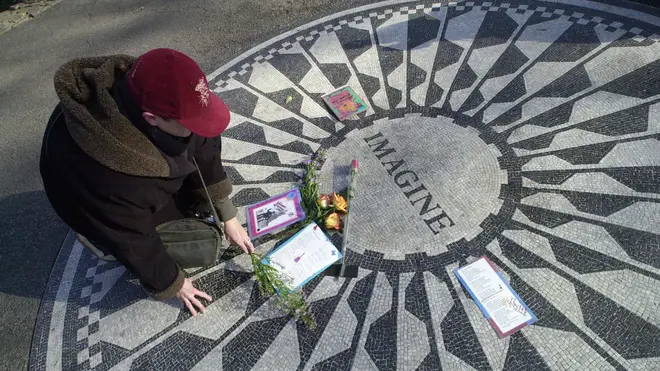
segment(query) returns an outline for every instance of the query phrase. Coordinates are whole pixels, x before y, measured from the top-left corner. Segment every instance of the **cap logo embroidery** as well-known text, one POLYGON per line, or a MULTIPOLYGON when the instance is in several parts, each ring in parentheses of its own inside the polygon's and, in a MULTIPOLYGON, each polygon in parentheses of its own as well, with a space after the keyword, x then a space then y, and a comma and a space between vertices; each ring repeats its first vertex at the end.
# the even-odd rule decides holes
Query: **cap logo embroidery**
POLYGON ((208 87, 203 78, 200 78, 200 79, 194 90, 198 92, 199 92, 199 100, 201 105, 204 106, 208 106, 209 102, 208 103, 209 97, 209 91, 208 87))

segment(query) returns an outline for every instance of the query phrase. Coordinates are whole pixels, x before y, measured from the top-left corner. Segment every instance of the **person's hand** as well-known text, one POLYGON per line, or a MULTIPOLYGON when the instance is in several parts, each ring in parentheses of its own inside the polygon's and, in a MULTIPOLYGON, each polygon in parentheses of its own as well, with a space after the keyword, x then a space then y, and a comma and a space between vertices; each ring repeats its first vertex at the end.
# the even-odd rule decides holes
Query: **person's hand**
POLYGON ((230 241, 232 243, 240 247, 246 254, 254 252, 254 247, 252 243, 246 230, 242 226, 239 222, 235 216, 234 218, 225 222, 225 230, 226 234, 230 241))
POLYGON ((185 278, 184 283, 182 287, 176 295, 179 300, 183 302, 190 311, 193 317, 197 315, 196 306, 201 313, 205 313, 205 307, 201 303, 195 296, 198 296, 211 302, 212 298, 208 294, 195 288, 189 278, 185 278))

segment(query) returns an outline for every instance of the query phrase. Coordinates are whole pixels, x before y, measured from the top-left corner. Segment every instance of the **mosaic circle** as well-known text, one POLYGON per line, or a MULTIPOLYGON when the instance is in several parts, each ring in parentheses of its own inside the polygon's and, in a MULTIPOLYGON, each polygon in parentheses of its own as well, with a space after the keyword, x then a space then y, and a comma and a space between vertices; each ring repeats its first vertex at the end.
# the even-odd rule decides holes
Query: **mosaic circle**
POLYGON ((403 260, 407 254, 425 253, 431 256, 446 253, 451 244, 459 240, 471 240, 483 231, 482 222, 492 215, 497 215, 503 202, 500 196, 509 177, 506 165, 497 160, 503 157, 495 145, 485 143, 476 128, 456 125, 453 118, 409 113, 399 118, 388 118, 360 123, 362 128, 350 133, 347 139, 330 149, 321 172, 322 191, 345 190, 348 186, 348 166, 354 158, 361 164, 355 187, 356 197, 352 202, 350 250, 360 254, 370 250, 383 254, 386 259, 403 260))
MULTIPOLYGON (((272 299, 259 296, 246 255, 227 255, 213 268, 189 272, 196 285, 214 297, 206 314, 192 318, 179 304, 148 300, 133 277, 121 265, 99 261, 69 237, 56 263, 38 320, 31 359, 32 369, 101 370, 555 370, 660 369, 660 150, 660 12, 624 3, 557 1, 384 2, 339 13, 288 32, 254 48, 208 76, 210 85, 232 110, 232 121, 221 143, 224 164, 234 184, 233 202, 241 208, 297 186, 302 172, 301 163, 323 148, 329 157, 320 170, 324 192, 347 187, 347 166, 353 158, 361 161, 346 262, 359 266, 358 278, 316 277, 304 289, 319 328, 312 330, 282 314, 272 299), (508 337, 500 338, 456 278, 453 269, 486 255, 539 320, 508 337), (370 108, 356 118, 338 122, 323 103, 320 96, 346 85, 354 89, 370 108)), ((278 241, 267 241, 257 248, 268 252, 278 241)))

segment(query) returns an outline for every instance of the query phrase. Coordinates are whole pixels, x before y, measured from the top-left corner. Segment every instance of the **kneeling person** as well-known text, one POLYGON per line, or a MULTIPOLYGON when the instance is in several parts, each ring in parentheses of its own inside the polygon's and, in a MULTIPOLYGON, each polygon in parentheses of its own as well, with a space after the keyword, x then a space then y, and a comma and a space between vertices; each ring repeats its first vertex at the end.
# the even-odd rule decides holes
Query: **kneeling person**
MULTIPOLYGON (((247 253, 254 250, 247 233, 236 218, 236 210, 229 198, 233 189, 221 162, 221 134, 229 124, 229 111, 223 102, 209 90, 206 78, 197 63, 182 53, 169 49, 155 49, 137 58, 123 55, 77 59, 69 62, 59 68, 55 75, 55 88, 60 101, 47 125, 41 152, 40 169, 47 197, 57 214, 78 234, 79 240, 99 257, 108 260, 117 260, 138 277, 143 287, 153 297, 162 301, 177 296, 195 316, 197 310, 204 311, 204 307, 197 297, 212 300, 209 295, 195 288, 182 269, 181 257, 191 253, 195 247, 182 252, 164 242, 162 226, 184 221, 199 212, 213 211, 223 224, 226 238, 247 253)), ((210 227, 199 221, 201 227, 210 227)))

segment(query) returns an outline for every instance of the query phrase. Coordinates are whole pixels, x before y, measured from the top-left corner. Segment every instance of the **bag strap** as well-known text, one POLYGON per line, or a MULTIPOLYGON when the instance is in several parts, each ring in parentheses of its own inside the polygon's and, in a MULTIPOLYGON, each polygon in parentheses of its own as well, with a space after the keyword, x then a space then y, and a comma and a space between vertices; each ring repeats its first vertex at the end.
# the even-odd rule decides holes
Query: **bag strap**
POLYGON ((222 228, 219 223, 220 223, 220 219, 214 206, 207 187, 205 183, 204 179, 200 170, 197 162, 194 156, 193 158, 193 162, 195 166, 199 176, 206 195, 207 200, 209 203, 210 208, 214 218, 214 222, 220 231, 222 231, 222 228))

